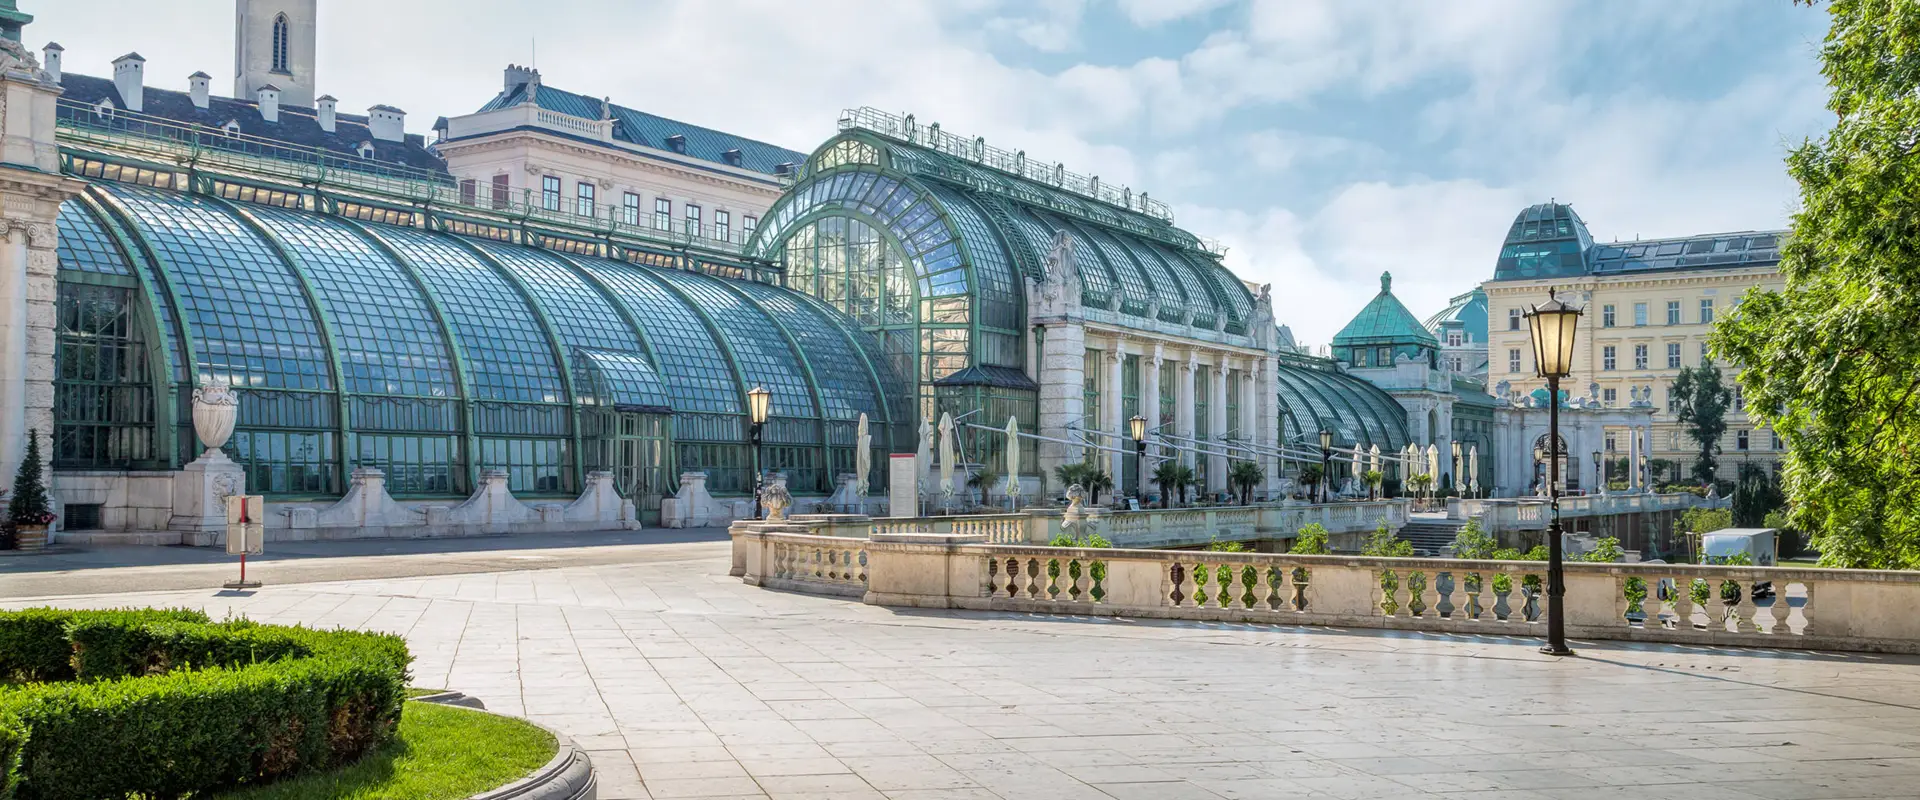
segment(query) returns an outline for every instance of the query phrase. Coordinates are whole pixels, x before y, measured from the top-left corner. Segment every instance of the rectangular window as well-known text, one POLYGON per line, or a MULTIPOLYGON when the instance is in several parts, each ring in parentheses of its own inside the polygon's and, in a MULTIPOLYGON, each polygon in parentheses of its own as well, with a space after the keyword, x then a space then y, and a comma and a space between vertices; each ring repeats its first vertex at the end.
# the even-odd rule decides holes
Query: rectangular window
POLYGON ((503 174, 493 176, 491 186, 491 200, 494 209, 506 209, 510 204, 511 191, 510 176, 503 174))
POLYGON ((1681 344, 1677 343, 1668 343, 1667 348, 1667 366, 1671 369, 1677 369, 1681 367, 1681 344))
POLYGON ((621 219, 624 224, 637 226, 639 222, 640 206, 640 195, 633 192, 625 192, 623 196, 622 215, 621 219))
POLYGON ((701 236, 701 207, 688 203, 685 207, 685 233, 689 236, 701 236))
POLYGON ((595 187, 591 182, 581 181, 576 184, 576 202, 575 215, 592 218, 596 214, 595 187))
POLYGON ((1644 302, 1635 303, 1634 310, 1634 326, 1644 326, 1648 325, 1648 304, 1644 302))
POLYGON ((664 231, 669 229, 671 224, 672 202, 667 198, 656 198, 654 220, 654 226, 656 230, 664 231))
POLYGON ((1384 347, 1376 349, 1376 363, 1380 366, 1391 366, 1393 362, 1393 356, 1390 348, 1384 347))
POLYGON ((730 212, 722 210, 716 210, 714 217, 714 238, 723 242, 730 241, 730 229, 731 225, 730 212))
POLYGON ((1731 388, 1732 400, 1734 411, 1745 411, 1745 401, 1742 387, 1737 382, 1731 388))
POLYGON ((1447 336, 1447 345, 1450 347, 1459 347, 1463 345, 1463 333, 1460 331, 1448 331, 1447 336))
POLYGON ((1668 301, 1666 308, 1667 325, 1676 325, 1681 324, 1680 301, 1668 301))
POLYGON ((1509 372, 1516 373, 1521 372, 1521 351, 1517 348, 1510 348, 1508 352, 1509 368, 1509 372))
POLYGON ((560 211, 560 205, 561 179, 556 176, 545 176, 542 180, 542 207, 547 210, 554 211, 560 211))
POLYGON ((1605 437, 1605 447, 1606 451, 1611 452, 1617 451, 1616 435, 1612 432, 1608 432, 1605 437))
POLYGON ((1714 319, 1714 300, 1711 298, 1704 298, 1699 301, 1699 320, 1701 324, 1711 324, 1714 319))
MULTIPOLYGON (((1602 394, 1603 404, 1607 406, 1612 406, 1616 404, 1617 400, 1617 388, 1607 388, 1602 390, 1602 394)), ((1612 449, 1611 443, 1607 449, 1612 449)))
POLYGON ((477 201, 477 181, 473 179, 462 179, 459 183, 459 191, 460 203, 464 205, 475 205, 477 201))
POLYGON ((1750 438, 1749 431, 1745 430, 1739 430, 1736 435, 1736 449, 1739 451, 1748 451, 1750 448, 1750 438))
POLYGON ((1615 327, 1616 318, 1615 307, 1613 304, 1607 304, 1603 306, 1602 315, 1602 326, 1608 328, 1615 327))
POLYGON ((1368 351, 1364 348, 1354 348, 1352 351, 1352 364, 1356 367, 1364 367, 1368 366, 1368 351))
POLYGON ((1635 345, 1635 369, 1640 370, 1644 370, 1648 368, 1649 358, 1649 346, 1645 344, 1635 345))
POLYGON ((742 242, 751 240, 757 227, 757 218, 752 215, 744 215, 742 221, 742 242))
POLYGON ((1602 369, 1608 371, 1616 370, 1616 347, 1611 345, 1603 346, 1603 364, 1602 369))
POLYGON ((1673 390, 1669 384, 1666 399, 1666 407, 1669 412, 1679 412, 1680 398, 1673 390))
POLYGON ((1523 310, 1517 308, 1509 309, 1509 331, 1517 331, 1522 329, 1523 310))
POLYGON ((1783 449, 1783 446, 1781 438, 1777 432, 1770 432, 1771 436, 1771 449, 1775 451, 1779 451, 1783 449))
POLYGON ((1708 363, 1711 359, 1708 343, 1702 340, 1699 345, 1699 352, 1700 362, 1704 364, 1708 363))

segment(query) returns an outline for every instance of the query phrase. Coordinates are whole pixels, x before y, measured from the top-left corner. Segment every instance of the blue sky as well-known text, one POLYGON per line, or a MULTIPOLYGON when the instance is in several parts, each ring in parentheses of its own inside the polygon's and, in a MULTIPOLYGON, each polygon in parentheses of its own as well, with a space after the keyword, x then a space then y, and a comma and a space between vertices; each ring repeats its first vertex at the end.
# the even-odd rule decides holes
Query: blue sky
MULTIPOLYGON (((547 84, 809 151, 832 133, 839 109, 873 104, 1150 193, 1173 204, 1179 225, 1230 246, 1228 264, 1247 279, 1273 283, 1277 315, 1305 343, 1325 343, 1377 290, 1380 271, 1394 271, 1396 293, 1422 317, 1490 275, 1505 227, 1523 206, 1553 198, 1572 203, 1600 239, 1784 227, 1797 195, 1781 164, 1788 147, 1828 126, 1816 57, 1827 14, 1781 0, 1360 2, 1356 0, 805 0, 546 0, 321 0, 319 88, 355 110, 381 102, 407 109, 409 130, 423 133, 434 117, 473 111, 497 91, 505 63, 537 60, 547 84)), ((29 47, 60 41, 69 71, 105 76, 110 59, 135 49, 147 57, 150 84, 184 90, 188 73, 205 69, 225 91, 232 71, 232 0, 22 0, 29 47)))

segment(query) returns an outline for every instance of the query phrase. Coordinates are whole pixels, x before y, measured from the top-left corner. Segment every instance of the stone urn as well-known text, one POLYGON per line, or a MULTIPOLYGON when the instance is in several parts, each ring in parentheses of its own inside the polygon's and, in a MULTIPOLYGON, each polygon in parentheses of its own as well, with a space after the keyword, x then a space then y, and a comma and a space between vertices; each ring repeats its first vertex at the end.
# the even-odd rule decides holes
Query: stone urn
POLYGON ((208 382, 194 390, 192 415, 196 436, 206 450, 200 458, 215 459, 224 457, 219 450, 230 438, 236 424, 238 397, 229 385, 208 382))
POLYGON ((765 520, 770 521, 781 521, 785 519, 786 510, 792 505, 792 497, 786 486, 784 481, 774 481, 762 490, 761 501, 766 513, 765 520))

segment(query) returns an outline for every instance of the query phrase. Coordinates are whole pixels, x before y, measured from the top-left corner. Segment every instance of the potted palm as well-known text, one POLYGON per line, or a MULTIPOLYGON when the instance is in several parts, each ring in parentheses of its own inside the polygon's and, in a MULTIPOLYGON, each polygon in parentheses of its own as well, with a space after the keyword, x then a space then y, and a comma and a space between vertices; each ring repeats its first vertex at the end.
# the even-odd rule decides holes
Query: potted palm
POLYGON ((1368 488, 1370 501, 1379 499, 1379 491, 1385 478, 1384 473, 1378 470, 1370 470, 1362 474, 1362 480, 1368 488))
POLYGON ((1266 478, 1264 472, 1255 462, 1242 460, 1233 462, 1228 474, 1228 483, 1237 489, 1240 495, 1240 501, 1242 505, 1250 505, 1252 489, 1266 478))
POLYGON ((46 547, 48 526, 55 520, 43 483, 43 466, 36 431, 29 431, 26 455, 16 473, 13 489, 9 495, 8 516, 15 533, 15 546, 23 550, 40 549, 46 547))
POLYGON ((1192 468, 1175 460, 1168 460, 1160 463, 1153 471, 1152 480, 1160 488, 1162 508, 1169 508, 1175 492, 1179 492, 1182 503, 1185 500, 1185 488, 1193 483, 1194 477, 1192 468))
POLYGON ((1307 500, 1313 503, 1316 499, 1316 488, 1323 476, 1321 467, 1317 464, 1309 464, 1300 469, 1297 480, 1301 484, 1306 487, 1307 500))

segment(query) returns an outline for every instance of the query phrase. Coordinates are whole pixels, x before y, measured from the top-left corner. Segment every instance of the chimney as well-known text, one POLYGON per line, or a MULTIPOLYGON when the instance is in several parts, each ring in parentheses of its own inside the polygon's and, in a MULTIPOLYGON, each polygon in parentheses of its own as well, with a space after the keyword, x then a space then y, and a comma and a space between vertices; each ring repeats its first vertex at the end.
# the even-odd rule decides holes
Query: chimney
POLYGON ((280 88, 268 82, 257 89, 258 109, 263 120, 270 123, 277 123, 280 88))
POLYGON ((386 105, 377 105, 369 108, 368 127, 371 135, 375 140, 398 142, 405 142, 404 128, 405 111, 386 105))
POLYGON ((43 49, 43 60, 45 69, 53 83, 61 83, 61 59, 64 48, 56 42, 49 42, 43 49))
POLYGON ((211 76, 201 71, 197 71, 189 76, 190 88, 190 94, 193 105, 198 109, 205 110, 209 108, 210 100, 209 92, 211 76))
POLYGON ((504 91, 511 92, 517 87, 537 80, 537 71, 531 68, 510 64, 506 69, 504 75, 504 91))
POLYGON ((316 112, 318 123, 322 130, 328 133, 336 132, 335 121, 335 115, 337 100, 330 95, 324 95, 316 99, 316 112))
POLYGON ((138 112, 143 111, 144 69, 145 59, 136 52, 127 54, 113 61, 114 81, 117 90, 121 97, 123 107, 128 110, 138 112))

